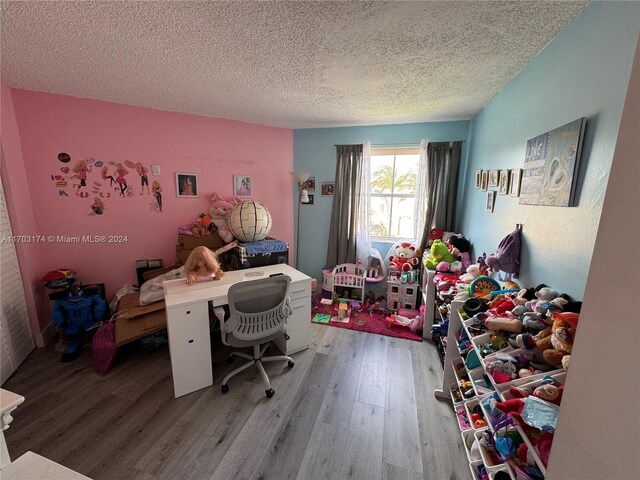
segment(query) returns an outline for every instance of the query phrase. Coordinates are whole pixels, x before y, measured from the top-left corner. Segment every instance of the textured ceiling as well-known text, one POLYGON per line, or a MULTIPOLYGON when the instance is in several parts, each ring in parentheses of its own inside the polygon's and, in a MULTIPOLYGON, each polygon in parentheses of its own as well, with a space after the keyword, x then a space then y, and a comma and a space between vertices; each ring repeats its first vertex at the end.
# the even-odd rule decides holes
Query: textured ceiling
POLYGON ((586 5, 588 1, 304 2, 253 2, 23 1, 1 1, 1 83, 14 87, 288 128, 383 124, 470 119, 586 5))

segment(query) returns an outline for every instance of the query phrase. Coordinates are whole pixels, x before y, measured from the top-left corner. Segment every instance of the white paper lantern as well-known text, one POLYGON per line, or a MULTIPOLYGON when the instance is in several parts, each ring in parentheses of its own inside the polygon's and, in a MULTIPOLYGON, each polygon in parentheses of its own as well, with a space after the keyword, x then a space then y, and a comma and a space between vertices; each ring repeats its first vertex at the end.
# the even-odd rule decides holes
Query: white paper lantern
POLYGON ((244 201, 234 207, 229 216, 229 222, 230 228, 236 238, 242 242, 255 242, 263 240, 267 237, 271 229, 272 223, 271 215, 267 208, 260 202, 252 201, 244 201))

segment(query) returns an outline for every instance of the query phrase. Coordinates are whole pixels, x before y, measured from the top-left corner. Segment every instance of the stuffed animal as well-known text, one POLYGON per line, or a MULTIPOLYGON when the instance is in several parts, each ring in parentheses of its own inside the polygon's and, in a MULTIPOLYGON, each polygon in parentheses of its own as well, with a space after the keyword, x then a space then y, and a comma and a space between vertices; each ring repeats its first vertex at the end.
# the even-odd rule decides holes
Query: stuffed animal
POLYGON ((401 271, 406 272, 415 268, 419 263, 419 258, 418 260, 415 246, 408 242, 402 242, 395 247, 394 255, 389 257, 390 263, 389 267, 394 267, 401 271))
POLYGON ((538 334, 538 339, 536 343, 537 348, 542 352, 544 360, 551 365, 566 368, 564 357, 571 354, 575 332, 578 322, 579 314, 571 312, 554 312, 553 316, 554 320, 553 326, 538 334))
POLYGON ((450 264, 456 260, 454 256, 443 242, 439 240, 435 240, 432 245, 430 251, 431 255, 425 262, 426 267, 431 270, 435 270, 438 265, 442 260, 450 264))
POLYGON ((218 235, 227 243, 233 241, 234 236, 230 228, 228 219, 231 211, 237 204, 242 202, 234 196, 225 199, 220 195, 214 192, 210 197, 212 203, 209 213, 212 222, 217 227, 218 235))
POLYGON ((460 261, 462 265, 462 269, 466 270, 471 264, 470 253, 471 246, 469 241, 461 235, 453 235, 449 240, 449 244, 453 247, 452 254, 460 261))
POLYGON ((460 280, 466 283, 470 283, 474 280, 479 276, 480 276, 480 266, 477 264, 470 264, 466 269, 466 273, 460 276, 460 280))

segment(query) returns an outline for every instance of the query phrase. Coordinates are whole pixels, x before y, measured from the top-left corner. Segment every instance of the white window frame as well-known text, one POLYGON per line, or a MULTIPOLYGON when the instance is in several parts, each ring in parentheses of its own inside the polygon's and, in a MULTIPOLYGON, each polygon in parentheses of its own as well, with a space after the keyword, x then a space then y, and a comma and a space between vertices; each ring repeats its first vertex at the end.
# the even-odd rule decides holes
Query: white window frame
MULTIPOLYGON (((417 194, 408 194, 394 193, 395 178, 396 172, 396 163, 399 157, 407 155, 420 155, 420 150, 419 146, 386 148, 372 146, 370 155, 371 159, 378 156, 389 156, 393 155, 393 181, 391 187, 391 193, 373 193, 370 188, 369 198, 391 198, 389 199, 403 198, 416 199, 417 194)), ((399 236, 386 236, 370 235, 371 242, 382 243, 392 243, 407 237, 399 236)), ((391 224, 393 216, 393 202, 392 200, 389 215, 389 231, 391 231, 391 224)), ((369 213, 367 220, 370 233, 371 231, 371 218, 369 213)), ((369 175, 371 180, 373 173, 372 166, 373 162, 372 160, 369 167, 370 169, 369 175)), ((419 175, 419 169, 415 173, 419 175)), ((413 223, 415 227, 415 217, 413 223)), ((415 231, 413 235, 418 235, 415 231)))

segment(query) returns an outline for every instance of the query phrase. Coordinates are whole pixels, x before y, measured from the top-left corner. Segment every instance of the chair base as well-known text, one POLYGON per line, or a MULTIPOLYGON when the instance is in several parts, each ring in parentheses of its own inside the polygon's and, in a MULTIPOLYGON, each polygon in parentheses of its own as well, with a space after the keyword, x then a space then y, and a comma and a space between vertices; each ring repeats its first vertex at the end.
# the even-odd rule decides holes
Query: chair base
POLYGON ((269 346, 268 344, 262 346, 254 345, 254 350, 253 357, 243 352, 231 352, 230 358, 235 356, 247 359, 249 361, 228 373, 222 381, 221 390, 223 394, 229 392, 228 380, 235 375, 247 369, 253 365, 257 367, 260 373, 265 389, 266 397, 271 398, 275 392, 271 387, 270 382, 263 365, 264 362, 287 361, 290 369, 296 364, 291 357, 286 355, 263 357, 263 355, 269 346))

